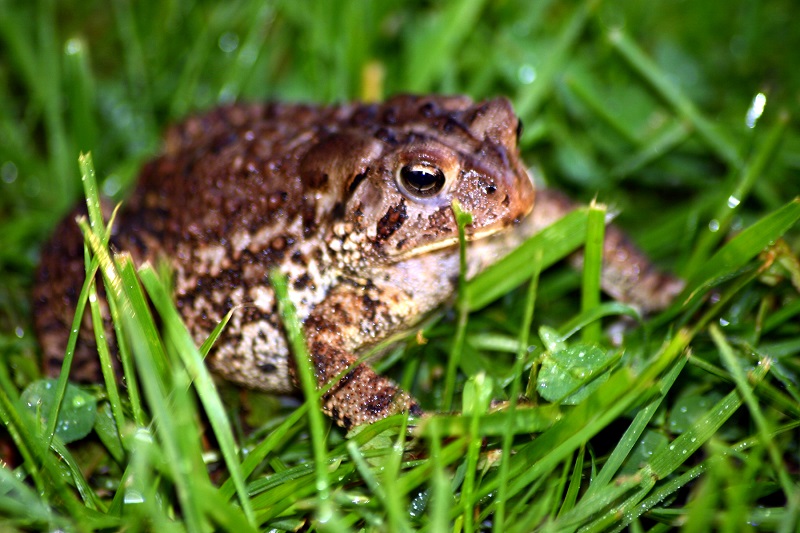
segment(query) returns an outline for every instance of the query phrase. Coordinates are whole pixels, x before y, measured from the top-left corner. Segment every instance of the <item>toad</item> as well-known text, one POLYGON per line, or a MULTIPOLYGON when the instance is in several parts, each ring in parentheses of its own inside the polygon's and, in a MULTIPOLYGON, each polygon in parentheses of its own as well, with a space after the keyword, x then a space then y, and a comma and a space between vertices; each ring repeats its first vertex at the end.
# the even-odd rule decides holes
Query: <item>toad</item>
MULTIPOLYGON (((244 387, 279 393, 295 390, 293 363, 268 276, 274 268, 286 274, 319 385, 340 378, 323 396, 323 410, 344 428, 369 423, 397 412, 421 413, 414 398, 364 363, 355 364, 361 353, 387 338, 410 329, 454 293, 459 271, 458 233, 452 206, 454 200, 474 218, 466 230, 468 275, 473 275, 533 233, 575 207, 564 196, 548 191, 536 193, 517 146, 520 123, 507 100, 501 98, 478 103, 461 96, 398 96, 380 104, 353 103, 328 107, 282 103, 228 105, 188 119, 167 132, 164 154, 144 166, 136 189, 117 217, 111 246, 130 252, 137 263, 167 261, 174 274, 174 298, 179 311, 196 342, 201 344, 230 309, 237 308, 206 361, 222 377, 244 387)), ((37 331, 44 348, 46 373, 58 375, 84 273, 83 242, 72 215, 61 225, 43 254, 34 293, 37 331)), ((680 288, 679 282, 654 270, 616 229, 607 233, 605 285, 613 295, 634 303, 646 311, 662 307, 680 288)), ((91 328, 82 328, 72 372, 76 379, 97 380, 100 372, 91 328)))

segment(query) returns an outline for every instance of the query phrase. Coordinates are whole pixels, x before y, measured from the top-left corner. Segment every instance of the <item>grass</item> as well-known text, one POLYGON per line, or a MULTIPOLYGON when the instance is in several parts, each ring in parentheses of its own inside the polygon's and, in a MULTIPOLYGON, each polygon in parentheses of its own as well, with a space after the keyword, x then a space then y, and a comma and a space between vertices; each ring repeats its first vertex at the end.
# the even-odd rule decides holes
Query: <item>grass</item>
MULTIPOLYGON (((723 11, 705 3, 574 2, 322 2, 18 2, 0 0, 0 414, 5 430, 0 438, 0 528, 34 530, 295 530, 486 531, 725 530, 796 530, 800 518, 799 453, 800 431, 800 266, 797 260, 800 177, 796 53, 800 36, 788 20, 792 0, 739 0, 723 11), (612 344, 601 328, 635 314, 623 304, 597 300, 597 210, 578 210, 463 287, 456 310, 429 320, 421 334, 401 341, 377 367, 394 376, 432 412, 450 405, 461 414, 432 417, 409 431, 404 416, 383 420, 348 436, 319 416, 315 393, 300 402, 239 391, 214 381, 200 361, 208 346, 194 347, 178 317, 159 273, 107 252, 98 211, 85 229, 96 267, 106 281, 116 325, 132 349, 121 352, 127 387, 118 391, 113 381, 87 388, 40 381, 37 344, 31 333, 29 293, 39 248, 60 217, 84 195, 124 198, 142 162, 158 152, 160 133, 169 122, 224 101, 277 99, 325 102, 406 91, 467 93, 476 98, 509 95, 526 126, 521 143, 525 158, 548 183, 588 202, 595 197, 620 214, 618 221, 653 258, 688 281, 687 291, 671 309, 632 325, 621 345, 612 344), (586 273, 574 273, 559 261, 586 240, 586 273), (36 412, 26 407, 32 382, 48 400, 36 412), (87 435, 63 431, 63 421, 90 422, 87 435), (594 367, 577 362, 579 352, 592 354, 594 367), (60 424, 50 413, 60 403, 60 424)), ((87 283, 82 294, 95 312, 94 285, 87 283)))

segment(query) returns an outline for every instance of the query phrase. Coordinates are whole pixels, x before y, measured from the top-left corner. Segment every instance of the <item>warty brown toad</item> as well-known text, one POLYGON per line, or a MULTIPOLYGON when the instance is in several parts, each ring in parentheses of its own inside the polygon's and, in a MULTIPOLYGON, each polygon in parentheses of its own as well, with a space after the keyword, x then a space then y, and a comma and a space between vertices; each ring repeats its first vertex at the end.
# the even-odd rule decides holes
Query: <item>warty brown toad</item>
MULTIPOLYGON (((137 188, 116 219, 112 246, 131 252, 136 262, 167 260, 173 271, 176 304, 196 342, 201 343, 230 309, 238 307, 207 361, 220 376, 243 386, 273 392, 294 390, 292 359, 267 274, 276 267, 287 276, 320 387, 348 370, 365 350, 391 335, 407 330, 453 294, 459 270, 457 229, 451 205, 455 199, 475 220, 467 228, 470 276, 573 207, 563 196, 547 191, 540 195, 532 215, 534 188, 517 149, 519 122, 507 100, 501 98, 475 104, 466 97, 397 96, 381 104, 350 104, 327 107, 295 104, 229 105, 189 119, 168 131, 164 154, 144 166, 137 188)), ((46 372, 59 373, 84 269, 82 240, 72 216, 58 230, 44 252, 34 292, 37 330, 44 349, 46 372)), ((364 364, 357 364, 323 396, 323 410, 344 427, 368 423, 400 411, 420 412, 415 399, 364 364)), ((612 293, 646 308, 659 308, 681 287, 652 269, 644 258, 613 229, 606 242, 607 281, 612 293), (645 288, 642 298, 632 287, 645 288)), ((77 379, 95 379, 99 374, 93 336, 86 326, 79 339, 73 374, 77 379)))

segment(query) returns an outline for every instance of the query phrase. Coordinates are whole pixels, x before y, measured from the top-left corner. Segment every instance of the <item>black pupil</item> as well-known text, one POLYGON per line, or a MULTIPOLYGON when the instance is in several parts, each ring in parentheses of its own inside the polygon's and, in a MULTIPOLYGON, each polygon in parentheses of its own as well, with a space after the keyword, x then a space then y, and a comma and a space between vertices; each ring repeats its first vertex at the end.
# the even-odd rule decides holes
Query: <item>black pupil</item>
POLYGON ((445 180, 443 172, 439 168, 416 165, 407 165, 401 168, 400 174, 404 184, 411 192, 424 196, 436 194, 443 187, 445 180))

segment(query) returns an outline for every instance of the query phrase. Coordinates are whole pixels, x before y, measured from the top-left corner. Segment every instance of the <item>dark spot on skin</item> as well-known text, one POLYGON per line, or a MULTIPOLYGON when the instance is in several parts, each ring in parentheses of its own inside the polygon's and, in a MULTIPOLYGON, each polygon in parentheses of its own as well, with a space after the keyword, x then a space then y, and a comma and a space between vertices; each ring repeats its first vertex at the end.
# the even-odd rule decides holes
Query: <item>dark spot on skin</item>
POLYGON ((400 239, 396 245, 396 249, 400 250, 403 246, 407 240, 408 239, 400 239))
POLYGON ((258 369, 266 373, 274 373, 277 369, 277 368, 274 364, 268 363, 262 363, 258 365, 258 369))
POLYGON ((375 395, 368 401, 363 404, 363 410, 368 413, 373 417, 381 416, 385 412, 386 408, 390 406, 392 402, 393 394, 382 392, 375 395))
POLYGON ((331 412, 334 419, 338 419, 345 430, 349 430, 352 426, 352 420, 347 416, 342 416, 337 412, 339 411, 334 409, 335 413, 331 412))
MULTIPOLYGON (((364 369, 363 365, 358 365, 343 376, 337 384, 336 387, 339 388, 345 387, 349 382, 354 381, 360 381, 360 377, 363 373, 364 369)), ((347 365, 347 361, 342 361, 343 366, 347 365)))
POLYGON ((344 206, 342 202, 336 202, 332 208, 331 213, 333 220, 341 220, 344 218, 345 212, 344 206))
POLYGON ((412 144, 423 141, 425 140, 425 136, 415 132, 411 132, 407 135, 406 139, 406 143, 408 144, 412 144))
POLYGON ((308 178, 308 183, 310 187, 316 189, 320 189, 328 183, 329 179, 329 174, 319 171, 311 172, 308 178))
POLYGON ((300 290, 308 288, 313 284, 311 284, 312 280, 308 273, 304 273, 301 277, 294 281, 293 286, 295 290, 300 290))
POLYGON ((436 113, 436 106, 431 102, 426 102, 425 104, 421 105, 419 109, 419 113, 423 116, 428 118, 434 116, 436 113))
POLYGON ((277 209, 283 205, 286 201, 288 197, 288 193, 283 191, 278 191, 270 195, 268 205, 269 209, 273 210, 277 209))
POLYGON ((452 133, 457 130, 460 130, 470 135, 471 133, 468 127, 456 118, 456 117, 452 115, 447 117, 447 118, 442 126, 443 131, 448 134, 452 133))
POLYGON ((317 227, 317 222, 313 205, 310 200, 306 200, 303 204, 301 214, 303 226, 303 233, 305 237, 309 237, 317 227))
POLYGON ((362 297, 362 302, 363 310, 367 317, 372 321, 374 321, 376 315, 376 311, 380 305, 379 301, 371 299, 368 295, 364 294, 362 297))
POLYGON ((381 218, 377 225, 377 240, 380 241, 386 240, 400 228, 408 217, 406 210, 405 201, 403 199, 400 204, 389 208, 385 215, 381 218))
POLYGON ((375 117, 377 110, 377 106, 375 105, 361 107, 356 113, 354 113, 351 120, 354 125, 369 125, 375 123, 375 117))
POLYGON ((300 251, 299 250, 294 252, 291 256, 291 258, 292 262, 296 264, 303 265, 304 263, 303 257, 300 251))
POLYGON ((369 169, 368 167, 365 171, 354 176, 348 188, 348 192, 351 193, 358 187, 365 178, 369 169))
POLYGON ((397 110, 391 107, 386 109, 383 115, 383 121, 387 124, 394 125, 397 121, 397 110))
POLYGON ((359 203, 355 208, 353 212, 356 221, 361 222, 361 219, 362 221, 364 215, 363 210, 363 204, 359 203))
POLYGON ((397 144, 398 141, 394 133, 390 130, 382 127, 378 129, 375 133, 375 138, 385 143, 393 146, 397 144))

